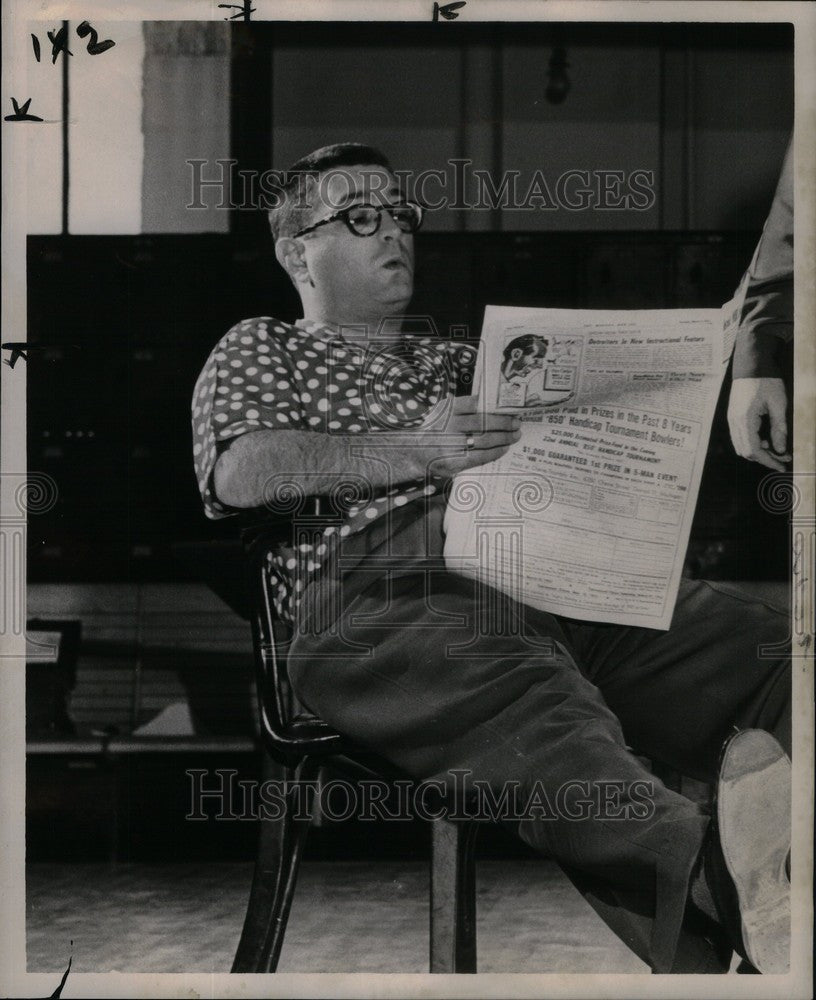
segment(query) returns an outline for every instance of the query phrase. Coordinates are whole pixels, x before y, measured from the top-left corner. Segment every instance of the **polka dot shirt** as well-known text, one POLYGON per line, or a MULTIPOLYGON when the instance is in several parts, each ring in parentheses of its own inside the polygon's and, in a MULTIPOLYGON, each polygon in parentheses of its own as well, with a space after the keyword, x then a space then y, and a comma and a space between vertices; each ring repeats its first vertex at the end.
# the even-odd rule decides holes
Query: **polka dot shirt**
MULTIPOLYGON (((214 348, 197 381, 192 402, 193 449, 196 474, 207 517, 220 518, 236 513, 216 498, 211 477, 218 456, 230 440, 251 431, 295 429, 342 435, 411 429, 422 425, 438 403, 454 393, 457 381, 469 382, 476 355, 473 346, 429 337, 407 336, 362 344, 350 342, 314 321, 300 320, 295 325, 266 317, 242 321, 231 329, 214 348)), ((292 621, 302 593, 319 572, 340 538, 359 532, 390 511, 434 494, 445 484, 424 479, 381 490, 378 496, 362 488, 341 519, 325 528, 319 536, 284 547, 267 556, 273 600, 280 617, 292 621)), ((286 496, 286 477, 270 478, 267 500, 286 496)))

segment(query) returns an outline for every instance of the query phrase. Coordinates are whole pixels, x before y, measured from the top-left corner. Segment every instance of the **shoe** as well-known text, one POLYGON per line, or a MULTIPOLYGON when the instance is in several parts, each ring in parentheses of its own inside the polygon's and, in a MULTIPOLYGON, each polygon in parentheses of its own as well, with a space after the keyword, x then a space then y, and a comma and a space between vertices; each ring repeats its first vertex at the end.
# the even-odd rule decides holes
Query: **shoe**
POLYGON ((710 835, 707 839, 704 858, 705 877, 722 924, 729 933, 738 953, 762 974, 784 974, 789 971, 790 951, 790 882, 786 872, 786 860, 790 849, 791 827, 791 778, 790 761, 782 748, 770 734, 761 730, 742 730, 731 736, 723 747, 712 815, 710 835))

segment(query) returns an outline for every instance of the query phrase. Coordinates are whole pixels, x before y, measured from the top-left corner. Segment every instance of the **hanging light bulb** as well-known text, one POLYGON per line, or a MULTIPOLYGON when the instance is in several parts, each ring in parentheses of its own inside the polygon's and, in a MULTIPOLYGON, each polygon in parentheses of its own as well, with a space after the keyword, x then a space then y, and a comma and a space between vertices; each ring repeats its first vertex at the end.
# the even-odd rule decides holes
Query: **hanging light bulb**
POLYGON ((559 104, 563 102, 571 88, 571 82, 566 70, 571 66, 567 61, 566 49, 562 46, 556 45, 553 50, 548 67, 548 81, 545 93, 546 100, 553 104, 559 104))

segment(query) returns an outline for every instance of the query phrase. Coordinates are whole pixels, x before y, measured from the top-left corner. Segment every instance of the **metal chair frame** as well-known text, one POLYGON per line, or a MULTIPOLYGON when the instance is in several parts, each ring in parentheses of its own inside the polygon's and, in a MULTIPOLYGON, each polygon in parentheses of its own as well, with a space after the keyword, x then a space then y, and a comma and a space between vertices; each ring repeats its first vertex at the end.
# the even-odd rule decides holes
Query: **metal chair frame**
MULTIPOLYGON (((408 778, 383 759, 356 746, 322 720, 298 711, 292 701, 286 670, 286 648, 289 637, 273 610, 265 567, 265 555, 292 531, 293 521, 269 520, 244 532, 261 733, 265 751, 264 778, 286 782, 283 815, 278 819, 262 819, 253 880, 242 933, 231 971, 236 972, 273 972, 277 969, 300 866, 311 822, 294 808, 295 783, 315 780, 321 767, 327 765, 351 777, 408 778)), ((476 948, 475 844, 478 820, 431 820, 431 846, 429 928, 429 964, 431 973, 476 973, 476 948)), ((317 515, 309 519, 312 526, 317 524, 317 515)))

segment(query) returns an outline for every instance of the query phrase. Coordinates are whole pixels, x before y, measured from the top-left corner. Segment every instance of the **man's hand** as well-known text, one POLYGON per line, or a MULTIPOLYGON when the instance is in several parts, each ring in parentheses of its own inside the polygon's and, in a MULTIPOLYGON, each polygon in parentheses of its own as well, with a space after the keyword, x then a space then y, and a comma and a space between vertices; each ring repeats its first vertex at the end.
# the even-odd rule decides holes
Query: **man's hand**
POLYGON ((477 412, 477 400, 473 397, 455 397, 446 401, 446 410, 415 433, 409 446, 426 465, 425 469, 418 470, 420 475, 427 473, 437 476, 448 477, 470 468, 492 462, 500 458, 520 437, 520 422, 518 416, 477 412))
POLYGON ((733 380, 729 400, 728 419, 732 442, 736 452, 743 457, 779 471, 785 471, 785 464, 791 461, 791 455, 786 452, 787 440, 786 409, 787 397, 784 383, 781 378, 741 378, 733 380), (768 415, 770 430, 770 441, 760 439, 761 418, 768 415))

